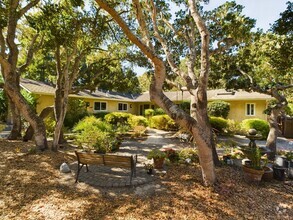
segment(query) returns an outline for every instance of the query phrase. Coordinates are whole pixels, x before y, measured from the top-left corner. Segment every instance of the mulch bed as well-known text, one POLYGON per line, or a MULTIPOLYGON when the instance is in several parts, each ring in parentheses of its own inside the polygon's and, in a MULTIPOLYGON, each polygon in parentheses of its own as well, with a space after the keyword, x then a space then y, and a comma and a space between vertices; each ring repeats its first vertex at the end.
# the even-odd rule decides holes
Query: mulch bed
POLYGON ((280 182, 276 181, 262 183, 258 186, 249 185, 243 181, 241 170, 226 166, 215 169, 219 182, 215 187, 203 187, 200 166, 170 166, 166 175, 158 179, 155 184, 161 185, 164 190, 143 196, 136 195, 133 188, 110 189, 104 188, 95 188, 82 184, 75 184, 72 178, 66 179, 59 171, 59 167, 64 161, 71 162, 75 160, 74 155, 66 153, 70 148, 55 153, 48 150, 44 152, 35 152, 30 149, 35 145, 31 142, 25 143, 18 141, 12 141, 0 140, 0 219, 112 219, 291 219, 293 215, 293 181, 280 182))

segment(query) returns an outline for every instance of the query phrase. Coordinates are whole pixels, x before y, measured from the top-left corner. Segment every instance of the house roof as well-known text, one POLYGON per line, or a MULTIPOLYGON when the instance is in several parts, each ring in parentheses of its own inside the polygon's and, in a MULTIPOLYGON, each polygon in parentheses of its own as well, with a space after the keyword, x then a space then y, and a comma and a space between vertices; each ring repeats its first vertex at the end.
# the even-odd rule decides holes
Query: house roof
MULTIPOLYGON (((70 94, 70 97, 83 98, 93 99, 114 100, 126 101, 137 102, 150 102, 150 97, 149 92, 145 92, 141 94, 135 96, 131 94, 125 94, 116 92, 97 90, 93 92, 86 90, 85 91, 81 91, 75 94, 70 94)), ((242 100, 268 100, 273 99, 271 96, 255 92, 247 92, 242 90, 230 92, 228 92, 224 89, 219 89, 215 90, 208 90, 207 95, 208 100, 212 101, 217 100, 226 100, 233 101, 242 100)), ((54 95, 55 89, 53 85, 46 84, 46 83, 29 79, 21 79, 21 87, 28 91, 32 93, 43 95, 54 95)), ((187 91, 171 91, 169 92, 164 92, 169 99, 173 101, 190 101, 190 93, 187 91)))
MULTIPOLYGON (((70 94, 70 97, 82 98, 111 100, 132 101, 133 101, 134 97, 130 94, 126 94, 108 91, 97 90, 93 92, 88 91, 90 90, 85 90, 83 91, 79 91, 78 93, 70 94)), ((43 95, 54 95, 55 93, 55 87, 52 85, 47 84, 43 82, 31 80, 32 79, 21 79, 20 83, 21 87, 29 92, 36 94, 43 95)))

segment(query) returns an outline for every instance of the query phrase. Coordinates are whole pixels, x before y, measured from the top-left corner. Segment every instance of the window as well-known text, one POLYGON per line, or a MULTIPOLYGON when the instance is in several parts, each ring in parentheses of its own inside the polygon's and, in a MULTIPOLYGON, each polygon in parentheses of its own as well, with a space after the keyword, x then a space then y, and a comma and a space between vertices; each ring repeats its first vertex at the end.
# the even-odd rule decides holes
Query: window
POLYGON ((127 111, 128 107, 128 105, 124 103, 118 103, 118 110, 121 111, 127 111))
POLYGON ((253 103, 247 103, 246 106, 246 115, 249 116, 254 116, 255 114, 255 104, 253 103))
POLYGON ((107 109, 107 103, 105 102, 94 102, 94 111, 106 111, 107 109))

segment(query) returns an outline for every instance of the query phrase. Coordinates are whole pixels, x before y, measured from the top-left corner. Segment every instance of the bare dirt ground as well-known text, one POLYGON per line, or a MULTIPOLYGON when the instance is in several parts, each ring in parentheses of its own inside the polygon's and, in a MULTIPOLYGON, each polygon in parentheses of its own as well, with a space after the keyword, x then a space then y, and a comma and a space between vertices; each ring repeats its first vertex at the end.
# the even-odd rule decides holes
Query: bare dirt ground
POLYGON ((94 188, 83 183, 74 184, 74 178, 59 172, 59 167, 64 161, 72 162, 76 159, 68 153, 72 149, 66 148, 61 152, 56 153, 49 151, 28 154, 29 150, 34 145, 32 142, 26 143, 15 141, 0 140, 0 219, 6 220, 15 219, 51 219, 55 220, 64 219, 292 219, 293 213, 293 183, 289 181, 283 182, 276 181, 262 183, 258 186, 252 186, 244 183, 241 170, 231 167, 225 166, 215 169, 219 182, 215 187, 203 188, 200 166, 174 165, 168 167, 167 174, 159 178, 151 184, 134 188, 94 188), (151 187, 161 189, 148 192, 151 187), (135 193, 139 190, 147 193, 135 193))

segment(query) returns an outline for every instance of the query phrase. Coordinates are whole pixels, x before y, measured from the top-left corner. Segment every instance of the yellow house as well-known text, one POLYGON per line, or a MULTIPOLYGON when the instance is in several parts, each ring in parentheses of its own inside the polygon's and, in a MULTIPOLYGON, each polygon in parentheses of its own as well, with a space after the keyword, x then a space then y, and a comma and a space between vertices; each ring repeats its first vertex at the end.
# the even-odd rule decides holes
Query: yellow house
MULTIPOLYGON (((156 108, 155 104, 151 103, 149 93, 147 92, 138 95, 126 94, 108 91, 95 90, 94 92, 86 91, 87 90, 76 93, 78 94, 70 94, 70 98, 75 98, 84 100, 87 104, 88 111, 92 113, 105 112, 126 112, 138 115, 142 115, 145 109, 156 108)), ((223 89, 219 89, 217 90, 209 90, 207 93, 208 101, 222 100, 230 103, 230 110, 228 118, 239 122, 248 118, 258 118, 266 120, 267 118, 263 112, 267 107, 268 101, 274 99, 267 95, 254 92, 238 91, 228 92, 223 89)), ((45 107, 54 105, 54 100, 55 88, 52 86, 41 82, 28 79, 21 79, 21 87, 27 91, 34 94, 38 98, 37 110, 38 114, 45 107)), ((184 101, 190 101, 190 94, 186 91, 174 91, 172 92, 165 92, 169 99, 176 103, 180 104, 184 101)))

